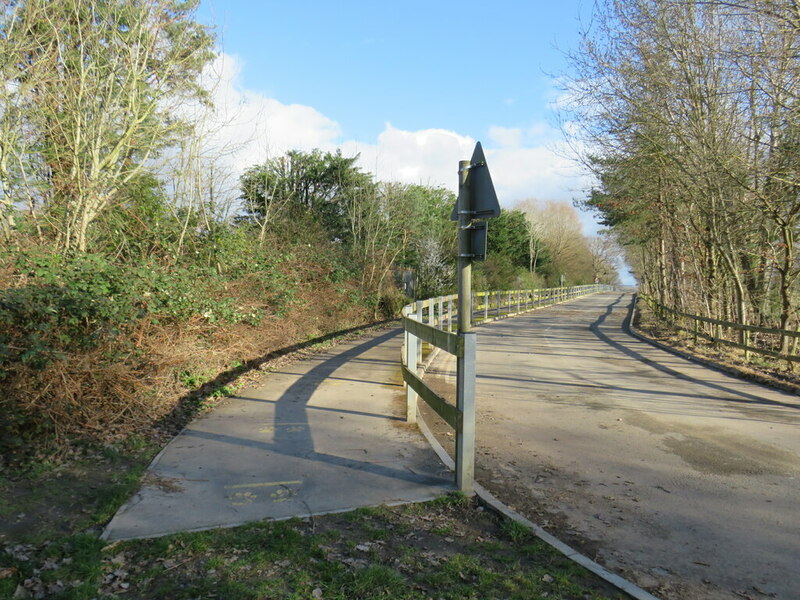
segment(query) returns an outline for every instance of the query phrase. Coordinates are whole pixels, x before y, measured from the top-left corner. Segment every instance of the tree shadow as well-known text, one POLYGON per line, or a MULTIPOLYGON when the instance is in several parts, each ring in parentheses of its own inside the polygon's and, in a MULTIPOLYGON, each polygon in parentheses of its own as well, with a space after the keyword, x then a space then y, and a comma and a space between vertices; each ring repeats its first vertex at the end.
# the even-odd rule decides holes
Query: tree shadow
MULTIPOLYGON (((620 304, 626 294, 621 294, 618 298, 606 307, 606 312, 590 325, 590 329, 595 336, 605 343, 621 353, 649 366, 670 377, 719 392, 728 395, 736 396, 740 399, 727 397, 719 398, 716 394, 712 397, 722 401, 739 402, 751 405, 755 404, 785 408, 798 409, 799 405, 770 399, 740 390, 730 386, 704 380, 681 372, 652 359, 622 343, 609 337, 601 328, 608 317, 612 314, 614 307, 620 304)), ((636 297, 632 294, 630 304, 624 308, 628 311, 621 325, 621 331, 628 335, 632 341, 640 341, 631 333, 631 322, 635 305, 636 297)), ((712 366, 702 365, 724 375, 731 376, 723 371, 712 366)), ((663 349, 653 346, 654 348, 664 351, 663 349)))
POLYGON ((175 435, 188 425, 195 416, 201 411, 203 400, 214 393, 232 383, 238 378, 247 373, 258 370, 266 363, 318 345, 325 342, 362 332, 366 332, 378 327, 399 321, 396 319, 388 319, 333 332, 311 339, 274 350, 262 356, 251 359, 234 368, 221 372, 217 376, 179 398, 172 410, 155 423, 155 427, 175 435))

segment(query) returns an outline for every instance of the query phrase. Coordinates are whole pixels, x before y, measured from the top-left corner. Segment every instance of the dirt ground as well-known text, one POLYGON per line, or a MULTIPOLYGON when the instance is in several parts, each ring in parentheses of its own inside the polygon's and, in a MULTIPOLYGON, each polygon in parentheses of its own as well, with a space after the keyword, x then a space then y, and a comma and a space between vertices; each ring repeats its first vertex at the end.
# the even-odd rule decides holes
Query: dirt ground
MULTIPOLYGON (((800 597, 800 579, 796 567, 800 552, 800 518, 795 510, 800 497, 800 446, 796 436, 800 404, 797 397, 731 378, 656 349, 622 330, 631 297, 618 294, 592 297, 478 328, 477 480, 507 504, 595 560, 665 600, 723 600, 773 598, 792 600, 800 597)), ((425 379, 441 390, 453 390, 453 360, 443 354, 425 379)), ((452 432, 430 413, 425 419, 445 446, 452 445, 452 432)))

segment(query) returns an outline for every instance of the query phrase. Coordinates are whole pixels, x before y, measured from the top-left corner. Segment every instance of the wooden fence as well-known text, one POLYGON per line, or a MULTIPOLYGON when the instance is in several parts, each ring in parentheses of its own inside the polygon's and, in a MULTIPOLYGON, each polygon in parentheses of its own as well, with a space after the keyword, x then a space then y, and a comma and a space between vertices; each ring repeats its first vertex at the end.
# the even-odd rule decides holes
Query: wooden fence
MULTIPOLYGON (((422 399, 456 431, 456 486, 466 493, 472 493, 474 473, 476 347, 476 332, 453 333, 457 323, 457 296, 451 295, 420 300, 404 307, 402 312, 405 334, 402 372, 407 388, 407 422, 416 423, 418 397, 422 399), (458 365, 456 404, 452 404, 429 388, 422 379, 421 365, 423 354, 423 341, 428 343, 432 349, 442 349, 456 356, 458 365)), ((612 286, 596 284, 592 285, 528 290, 474 292, 472 296, 472 320, 475 325, 516 315, 539 308, 556 304, 593 293, 612 290, 612 286)))
POLYGON ((647 303, 658 320, 666 323, 677 330, 685 332, 691 336, 695 344, 701 339, 717 344, 736 348, 743 351, 745 359, 749 360, 751 353, 767 356, 786 361, 791 364, 800 362, 800 358, 797 354, 797 348, 800 332, 747 325, 686 313, 666 306, 646 295, 640 293, 639 298, 647 303), (789 352, 781 352, 785 339, 793 339, 789 352))

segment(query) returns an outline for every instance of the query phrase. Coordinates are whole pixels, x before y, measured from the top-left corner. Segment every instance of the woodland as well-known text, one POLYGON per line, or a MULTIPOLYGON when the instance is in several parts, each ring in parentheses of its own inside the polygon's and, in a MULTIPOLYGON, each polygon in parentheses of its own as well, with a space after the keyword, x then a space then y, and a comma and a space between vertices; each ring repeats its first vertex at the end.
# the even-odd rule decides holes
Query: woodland
MULTIPOLYGON (((0 0, 0 67, 5 84, 0 87, 0 387, 0 463, 52 459, 83 444, 106 444, 154 430, 180 427, 179 418, 232 391, 214 381, 275 351, 396 315, 407 299, 396 284, 402 272, 414 273, 414 296, 425 297, 454 291, 455 225, 448 219, 456 196, 444 188, 379 181, 339 151, 289 151, 235 173, 224 166, 223 150, 208 147, 208 117, 214 110, 205 74, 216 53, 214 32, 195 19, 196 0, 0 0)), ((475 268, 476 289, 516 289, 617 280, 617 249, 610 237, 584 237, 576 210, 568 204, 530 199, 504 212, 490 224, 488 259, 475 268)))
MULTIPOLYGON (((625 255, 644 292, 666 306, 692 314, 746 325, 797 330, 800 324, 798 282, 800 271, 796 243, 800 214, 800 60, 800 4, 791 0, 705 1, 673 0, 612 0, 600 4, 578 50, 570 56, 572 71, 565 81, 569 107, 563 117, 573 146, 598 182, 583 204, 597 211, 625 249, 625 255)), ((789 336, 783 336, 781 352, 788 351, 789 336)))

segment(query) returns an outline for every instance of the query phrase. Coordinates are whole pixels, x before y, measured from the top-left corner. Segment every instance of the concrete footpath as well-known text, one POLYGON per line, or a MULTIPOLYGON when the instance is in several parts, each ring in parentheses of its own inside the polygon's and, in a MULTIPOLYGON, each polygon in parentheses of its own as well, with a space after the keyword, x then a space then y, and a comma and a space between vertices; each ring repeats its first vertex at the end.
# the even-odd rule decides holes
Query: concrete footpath
POLYGON ((230 526, 263 519, 277 519, 350 510, 358 507, 429 500, 454 489, 451 472, 442 464, 415 426, 405 424, 405 399, 400 370, 401 330, 394 328, 373 333, 268 374, 259 388, 244 390, 217 409, 195 420, 156 457, 146 474, 142 489, 114 516, 102 536, 111 541, 230 526))

